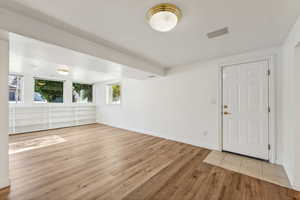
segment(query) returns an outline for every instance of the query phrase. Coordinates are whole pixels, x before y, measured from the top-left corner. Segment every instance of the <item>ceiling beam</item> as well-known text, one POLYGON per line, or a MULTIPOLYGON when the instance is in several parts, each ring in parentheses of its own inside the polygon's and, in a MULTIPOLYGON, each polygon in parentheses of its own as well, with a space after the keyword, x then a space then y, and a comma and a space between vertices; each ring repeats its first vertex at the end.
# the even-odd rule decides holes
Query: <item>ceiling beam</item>
POLYGON ((116 46, 95 36, 68 25, 37 11, 23 6, 17 3, 9 1, 0 2, 0 28, 12 32, 25 36, 69 49, 114 62, 146 72, 160 76, 165 76, 165 69, 157 63, 142 57, 127 50, 116 46))

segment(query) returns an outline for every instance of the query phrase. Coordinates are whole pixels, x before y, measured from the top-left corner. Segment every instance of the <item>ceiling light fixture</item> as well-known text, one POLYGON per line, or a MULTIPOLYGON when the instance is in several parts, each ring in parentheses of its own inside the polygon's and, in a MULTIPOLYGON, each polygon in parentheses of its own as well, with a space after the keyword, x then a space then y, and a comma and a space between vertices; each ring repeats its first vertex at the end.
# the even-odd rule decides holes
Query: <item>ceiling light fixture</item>
POLYGON ((70 70, 69 67, 65 66, 59 66, 61 67, 57 68, 57 72, 58 74, 66 76, 69 75, 70 70))
POLYGON ((155 30, 161 32, 167 32, 171 30, 175 27, 182 16, 181 10, 173 4, 164 3, 155 6, 150 9, 149 10, 147 14, 147 18, 151 27, 155 30))
POLYGON ((46 82, 42 80, 40 80, 36 83, 40 86, 45 86, 46 84, 46 82))

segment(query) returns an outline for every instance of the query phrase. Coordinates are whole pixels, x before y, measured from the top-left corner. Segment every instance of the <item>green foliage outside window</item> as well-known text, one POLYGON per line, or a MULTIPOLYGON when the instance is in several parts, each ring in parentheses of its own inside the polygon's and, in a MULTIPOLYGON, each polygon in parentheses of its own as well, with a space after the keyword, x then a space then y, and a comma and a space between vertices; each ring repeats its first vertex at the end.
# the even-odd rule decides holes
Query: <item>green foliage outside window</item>
POLYGON ((120 85, 119 84, 115 84, 111 86, 112 88, 112 100, 113 102, 117 102, 120 101, 121 91, 120 85))
POLYGON ((87 84, 73 83, 73 102, 92 102, 93 100, 93 85, 87 84))
POLYGON ((63 82, 61 81, 54 81, 48 80, 36 79, 35 82, 35 91, 34 100, 38 102, 58 103, 63 103, 63 82))

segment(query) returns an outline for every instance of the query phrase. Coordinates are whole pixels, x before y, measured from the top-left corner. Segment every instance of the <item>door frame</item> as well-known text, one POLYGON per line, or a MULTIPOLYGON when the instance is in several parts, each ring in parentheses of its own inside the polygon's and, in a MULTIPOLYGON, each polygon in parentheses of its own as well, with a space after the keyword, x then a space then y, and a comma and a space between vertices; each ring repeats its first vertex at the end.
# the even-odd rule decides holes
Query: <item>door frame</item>
POLYGON ((219 74, 219 96, 218 100, 219 126, 219 150, 222 151, 223 149, 223 112, 222 114, 223 106, 223 75, 222 77, 224 67, 233 66, 235 65, 251 63, 263 61, 267 61, 268 65, 268 69, 270 70, 269 81, 268 90, 269 88, 269 104, 270 110, 268 122, 268 127, 269 133, 268 133, 270 149, 269 152, 269 162, 272 163, 277 163, 277 138, 275 130, 275 116, 276 112, 275 95, 275 78, 276 74, 275 69, 275 55, 271 55, 273 56, 268 56, 258 57, 250 59, 245 59, 233 62, 229 62, 221 63, 218 70, 219 74))

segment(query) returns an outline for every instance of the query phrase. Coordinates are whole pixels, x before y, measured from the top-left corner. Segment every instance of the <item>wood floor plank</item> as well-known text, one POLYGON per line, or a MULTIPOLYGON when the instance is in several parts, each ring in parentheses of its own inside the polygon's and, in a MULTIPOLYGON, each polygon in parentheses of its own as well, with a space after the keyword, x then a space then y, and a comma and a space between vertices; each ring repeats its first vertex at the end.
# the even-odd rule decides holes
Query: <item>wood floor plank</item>
POLYGON ((164 190, 164 187, 175 180, 178 179, 178 174, 182 173, 181 172, 186 170, 186 167, 190 167, 194 162, 194 165, 197 165, 202 161, 198 159, 198 164, 197 162, 197 158, 202 155, 206 156, 209 152, 206 150, 202 149, 198 151, 195 151, 193 154, 189 153, 188 155, 184 155, 173 161, 173 163, 153 177, 148 181, 126 196, 125 200, 134 200, 143 199, 147 200, 155 198, 153 196, 159 192, 159 191, 164 190))
MULTIPOLYGON (((74 181, 79 182, 77 181, 82 180, 82 177, 87 177, 89 173, 96 178, 97 173, 104 171, 108 173, 109 170, 112 170, 123 160, 119 158, 115 159, 113 156, 110 160, 104 157, 100 159, 93 158, 93 162, 86 162, 85 158, 84 159, 85 162, 79 161, 79 166, 75 166, 71 164, 67 165, 63 165, 57 164, 57 167, 65 169, 61 171, 60 170, 59 174, 53 174, 42 176, 42 179, 38 180, 29 181, 30 185, 29 188, 22 189, 17 187, 19 194, 21 192, 25 193, 29 191, 34 189, 36 191, 35 195, 37 195, 41 189, 43 193, 47 188, 47 193, 50 190, 57 190, 55 185, 60 184, 68 185, 74 181), (35 186, 34 182, 38 182, 39 184, 35 186), (40 187, 44 185, 46 186, 46 188, 40 187), (68 168, 69 165, 72 168, 68 168), (31 188, 34 187, 36 188, 31 188)), ((31 177, 27 177, 31 180, 34 179, 31 177)), ((103 155, 98 155, 101 156, 103 155)))
POLYGON ((153 195, 151 199, 163 199, 165 198, 174 199, 182 195, 177 195, 183 192, 184 193, 183 197, 187 194, 186 188, 191 186, 191 182, 195 180, 194 173, 195 169, 199 166, 201 166, 201 163, 208 153, 209 152, 201 152, 182 168, 176 174, 176 175, 169 179, 167 183, 155 194, 153 195), (182 183, 183 182, 186 184, 182 185, 182 183))
POLYGON ((90 125, 15 135, 9 138, 10 144, 43 137, 57 135, 64 138, 66 142, 10 155, 10 169, 11 187, 9 192, 0 192, 0 200, 112 200, 166 200, 170 199, 187 200, 266 200, 295 200, 300 199, 300 193, 286 188, 230 171, 204 163, 203 161, 210 151, 206 149, 190 145, 99 124, 90 125))
POLYGON ((137 165, 123 171, 118 175, 120 176, 113 176, 108 179, 104 182, 103 179, 95 184, 89 186, 91 187, 87 188, 84 188, 90 191, 94 191, 97 188, 104 188, 104 190, 92 193, 93 192, 90 192, 88 196, 83 193, 83 195, 81 196, 74 196, 70 199, 83 199, 81 198, 90 199, 95 199, 96 197, 104 195, 106 193, 111 191, 114 187, 118 187, 120 184, 124 185, 129 180, 133 178, 136 178, 136 176, 141 177, 147 176, 150 173, 154 171, 158 171, 163 168, 167 165, 169 161, 164 157, 163 158, 162 154, 169 154, 171 153, 176 154, 181 148, 185 148, 185 147, 177 143, 173 143, 173 144, 167 146, 160 146, 162 147, 155 149, 157 150, 155 151, 160 153, 155 153, 152 155, 148 157, 143 161, 137 165), (177 149, 176 149, 172 148, 172 146, 177 147, 177 149))
POLYGON ((167 167, 163 170, 158 173, 142 185, 141 186, 137 188, 125 197, 124 200, 137 200, 142 199, 146 200, 151 199, 153 195, 157 193, 162 187, 168 183, 166 182, 172 178, 172 177, 177 176, 178 171, 197 155, 199 151, 203 151, 205 150, 201 150, 197 151, 193 152, 195 153, 190 153, 186 155, 181 156, 175 160, 167 167))
MULTIPOLYGON (((131 169, 132 168, 128 168, 124 169, 123 168, 120 164, 126 164, 127 160, 127 158, 123 159, 117 159, 117 162, 111 163, 111 162, 104 162, 105 166, 103 167, 98 166, 94 168, 98 171, 95 171, 89 175, 86 175, 78 174, 78 179, 75 181, 81 186, 80 188, 76 187, 75 188, 70 185, 68 186, 68 190, 65 189, 67 188, 62 188, 58 190, 56 190, 57 196, 63 195, 64 196, 71 194, 74 196, 72 191, 76 191, 76 196, 80 196, 81 193, 85 195, 86 190, 88 190, 91 188, 96 187, 100 187, 94 184, 96 183, 100 185, 104 185, 101 187, 107 187, 112 183, 106 184, 106 183, 111 181, 114 177, 114 173, 119 173, 119 175, 121 171, 123 173, 127 176, 131 174, 129 173, 124 173, 131 169)), ((147 154, 145 159, 142 160, 135 165, 134 166, 135 168, 139 169, 140 165, 146 162, 152 158, 150 154, 147 154)), ((122 176, 120 174, 119 179, 114 180, 117 181, 121 180, 122 176)), ((136 158, 133 159, 142 159, 138 157, 136 158)), ((72 179, 76 178, 76 176, 74 177, 73 175, 72 179)), ((54 183, 53 187, 55 188, 56 186, 54 183)), ((109 159, 109 161, 113 160, 109 159)), ((87 196, 84 197, 87 198, 87 196)))
POLYGON ((135 189, 139 187, 139 185, 134 184, 138 181, 141 185, 147 181, 158 173, 162 171, 166 168, 173 163, 173 161, 182 156, 183 155, 187 156, 189 154, 193 155, 199 151, 200 150, 186 148, 185 151, 179 152, 174 151, 176 150, 172 150, 172 154, 173 152, 174 154, 172 158, 171 156, 167 159, 162 156, 161 159, 156 159, 155 163, 153 168, 148 168, 141 173, 125 181, 121 184, 111 190, 104 195, 97 198, 98 199, 122 199, 124 198, 131 192, 135 189))

